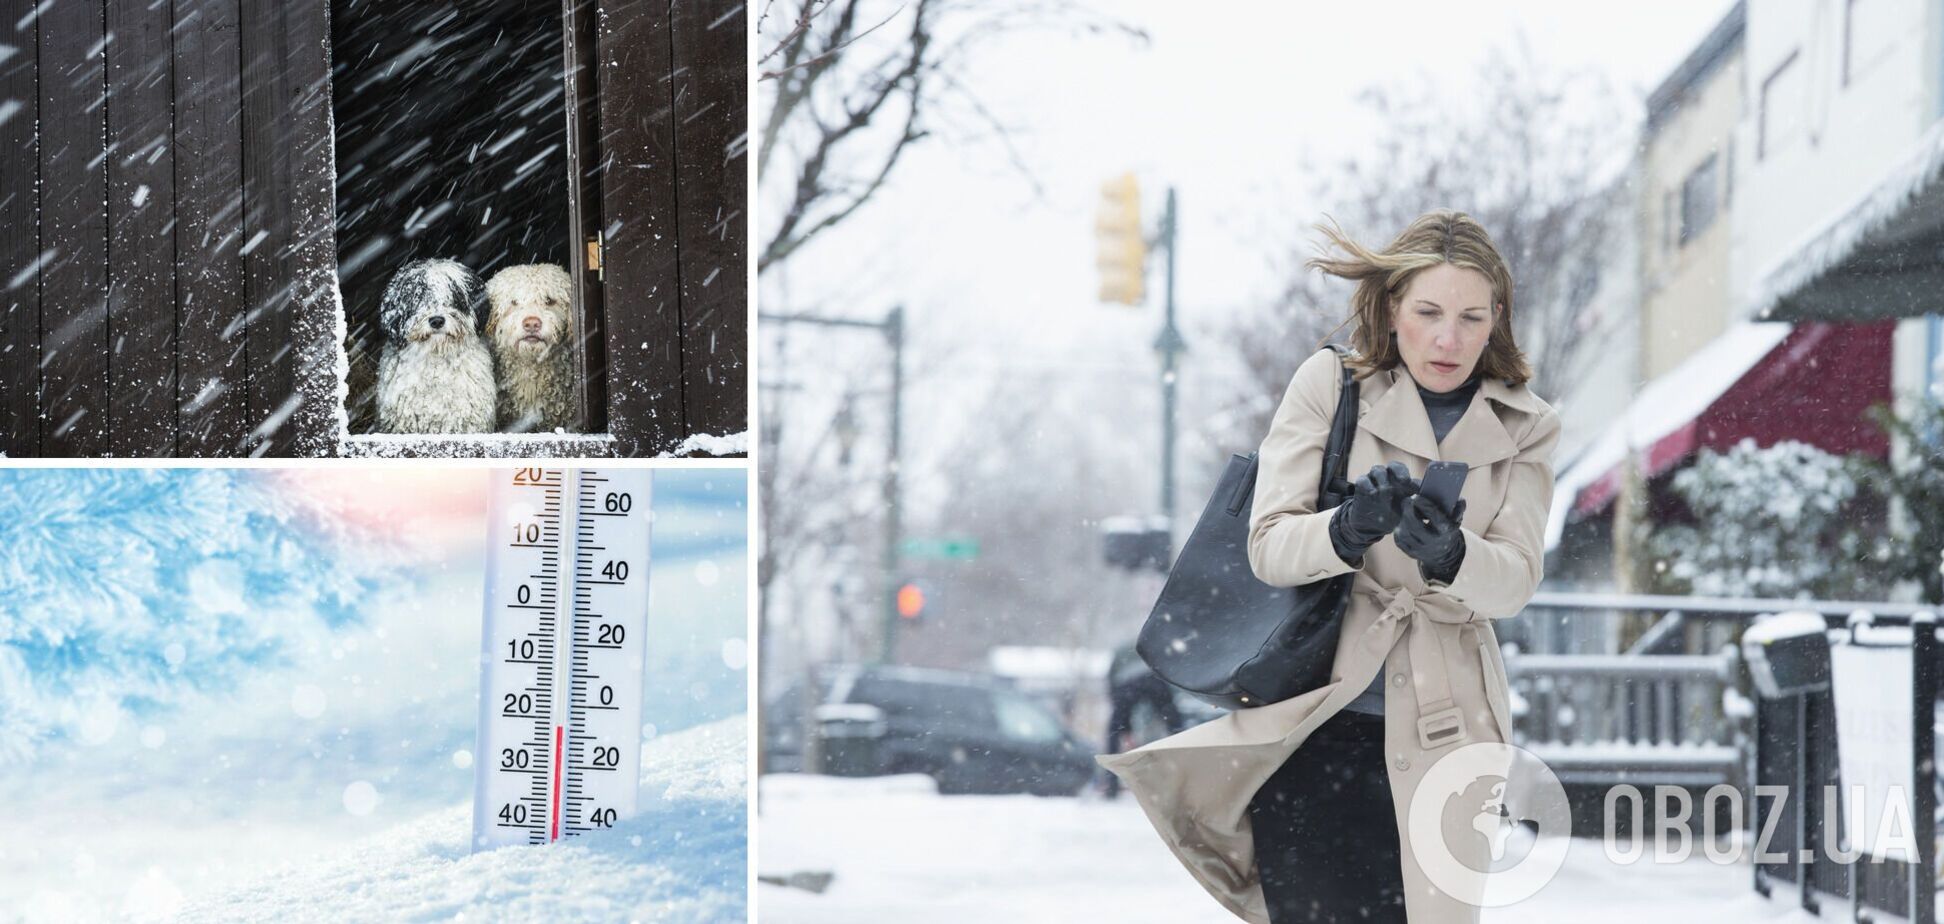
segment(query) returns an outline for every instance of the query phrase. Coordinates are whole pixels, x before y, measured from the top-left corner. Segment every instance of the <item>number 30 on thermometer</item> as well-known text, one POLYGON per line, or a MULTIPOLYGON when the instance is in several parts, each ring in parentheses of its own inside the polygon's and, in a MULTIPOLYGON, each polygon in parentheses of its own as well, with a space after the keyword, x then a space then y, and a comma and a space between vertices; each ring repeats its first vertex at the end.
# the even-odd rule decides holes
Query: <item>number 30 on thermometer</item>
POLYGON ((650 471, 527 468, 494 473, 488 529, 489 545, 481 661, 481 698, 475 762, 474 851, 518 843, 539 844, 611 826, 637 809, 650 546, 650 471))

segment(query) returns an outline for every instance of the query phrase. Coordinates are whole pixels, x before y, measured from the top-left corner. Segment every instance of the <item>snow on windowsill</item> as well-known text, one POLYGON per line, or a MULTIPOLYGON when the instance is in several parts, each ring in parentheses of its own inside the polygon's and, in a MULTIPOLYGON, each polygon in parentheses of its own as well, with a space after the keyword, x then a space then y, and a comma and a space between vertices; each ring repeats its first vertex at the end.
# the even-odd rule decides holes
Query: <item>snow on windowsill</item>
MULTIPOLYGON (((558 431, 551 433, 502 433, 445 435, 383 434, 345 434, 339 442, 342 456, 370 458, 411 458, 437 456, 507 458, 601 457, 616 456, 616 438, 610 434, 581 434, 558 431)), ((729 435, 693 434, 670 452, 659 454, 657 458, 703 457, 748 454, 748 430, 729 435)))
POLYGON ((662 454, 662 458, 698 455, 724 456, 729 455, 746 455, 748 451, 748 430, 726 435, 694 434, 685 439, 672 453, 662 454))
POLYGON ((521 458, 525 457, 612 456, 614 440, 611 434, 575 434, 556 432, 552 433, 502 433, 446 435, 386 434, 348 434, 341 439, 341 454, 347 457, 391 458, 411 458, 432 456, 521 458))

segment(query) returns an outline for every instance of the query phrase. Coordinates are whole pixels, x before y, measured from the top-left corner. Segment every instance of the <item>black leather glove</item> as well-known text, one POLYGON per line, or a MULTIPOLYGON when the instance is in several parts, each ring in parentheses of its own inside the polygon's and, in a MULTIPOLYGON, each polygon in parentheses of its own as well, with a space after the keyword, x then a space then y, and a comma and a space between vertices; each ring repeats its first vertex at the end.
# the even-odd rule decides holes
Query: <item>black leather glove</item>
POLYGON ((1393 531, 1405 518, 1406 503, 1419 489, 1418 482, 1410 476, 1408 468, 1399 460, 1385 465, 1374 466, 1354 483, 1352 496, 1336 508, 1329 525, 1330 537, 1339 557, 1347 563, 1356 564, 1368 548, 1393 531))
POLYGON ((1400 550, 1420 562, 1420 573, 1427 581, 1434 580, 1448 583, 1456 577, 1465 553, 1465 542, 1460 525, 1466 505, 1465 499, 1458 500, 1454 510, 1448 514, 1432 499, 1421 495, 1410 499, 1403 517, 1396 529, 1395 540, 1400 550))

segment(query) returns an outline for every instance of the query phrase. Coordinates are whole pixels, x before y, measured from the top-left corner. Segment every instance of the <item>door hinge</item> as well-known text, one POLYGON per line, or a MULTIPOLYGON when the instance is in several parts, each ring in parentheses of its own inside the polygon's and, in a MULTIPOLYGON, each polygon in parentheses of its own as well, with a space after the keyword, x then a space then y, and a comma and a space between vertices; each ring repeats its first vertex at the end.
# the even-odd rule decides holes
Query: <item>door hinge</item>
POLYGON ((586 270, 596 273, 598 280, 604 281, 604 272, 602 260, 602 253, 603 233, 597 233, 586 241, 586 270))

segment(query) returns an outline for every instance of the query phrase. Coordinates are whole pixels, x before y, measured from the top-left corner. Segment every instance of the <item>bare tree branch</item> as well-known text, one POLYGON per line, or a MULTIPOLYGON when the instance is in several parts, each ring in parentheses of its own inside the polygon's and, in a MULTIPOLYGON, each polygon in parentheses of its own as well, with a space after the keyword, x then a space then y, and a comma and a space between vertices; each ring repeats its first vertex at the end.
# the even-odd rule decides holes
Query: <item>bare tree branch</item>
POLYGON ((761 62, 776 62, 760 76, 768 108, 759 145, 759 182, 788 190, 773 213, 778 216, 757 249, 759 271, 766 271, 798 253, 805 244, 849 219, 882 190, 909 148, 961 117, 985 128, 1039 197, 1044 190, 1026 167, 1005 123, 970 92, 960 72, 988 40, 1027 29, 1062 28, 1082 36, 1114 35, 1145 41, 1146 34, 1070 0, 1017 0, 1013 1, 909 0, 899 5, 881 0, 804 0, 796 20, 765 41, 761 62), (910 23, 902 36, 888 46, 879 30, 899 20, 910 23), (937 104, 954 97, 967 101, 970 114, 937 104), (858 31, 867 11, 875 25, 858 31))
MULTIPOLYGON (((834 61, 849 46, 873 33, 893 19, 897 10, 883 20, 843 42, 820 53, 809 60, 790 64, 777 70, 759 72, 759 81, 773 80, 792 70, 813 66, 834 61)), ((800 20, 800 25, 807 28, 809 19, 800 20)), ((769 55, 774 55, 777 50, 773 50, 769 55)))

